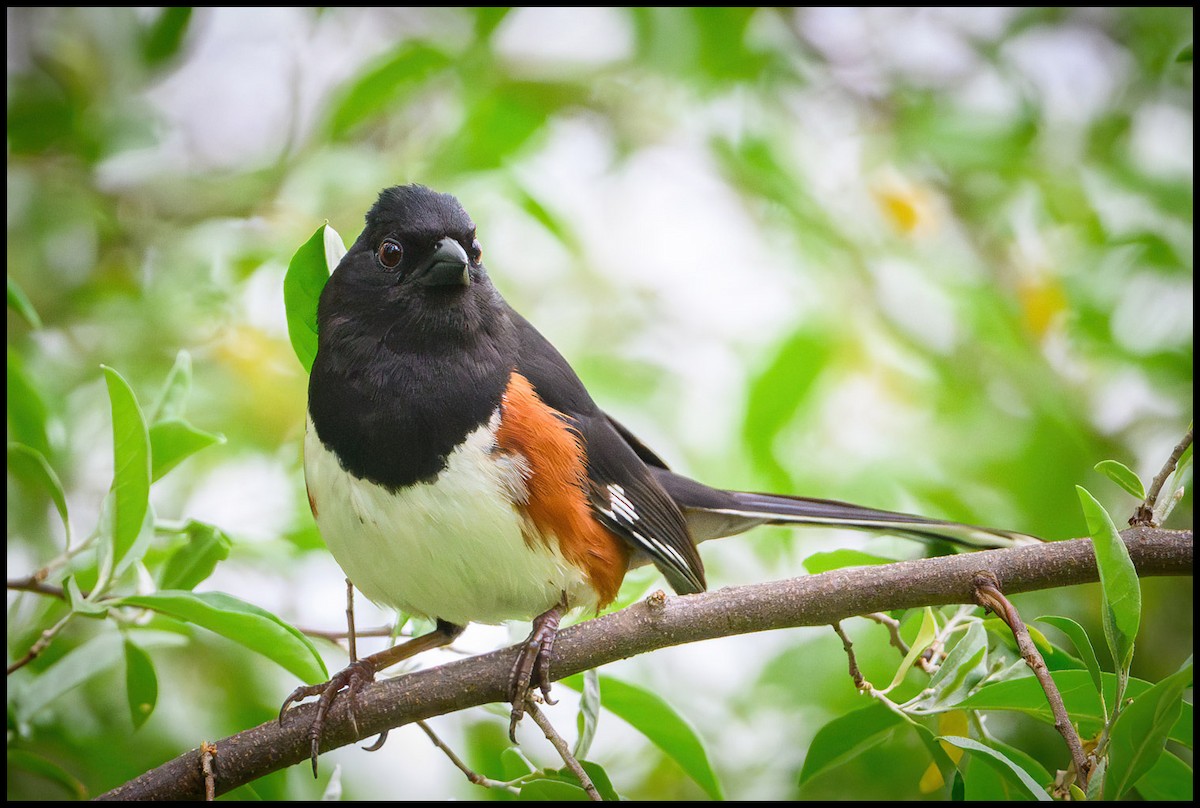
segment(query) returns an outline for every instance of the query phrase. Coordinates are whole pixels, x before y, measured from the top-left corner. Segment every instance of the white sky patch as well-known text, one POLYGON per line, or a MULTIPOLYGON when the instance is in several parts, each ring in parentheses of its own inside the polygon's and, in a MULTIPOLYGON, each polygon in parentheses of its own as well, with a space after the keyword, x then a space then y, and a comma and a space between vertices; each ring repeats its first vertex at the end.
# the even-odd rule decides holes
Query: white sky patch
POLYGON ((528 7, 512 10, 501 24, 493 40, 495 49, 507 59, 540 67, 569 67, 573 65, 594 67, 628 58, 633 52, 633 31, 628 15, 615 8, 595 7, 528 7))
POLYGON ((917 340, 943 354, 948 353, 958 341, 958 327, 952 301, 948 295, 930 279, 929 274, 903 260, 887 258, 873 262, 871 268, 876 281, 879 302, 889 317, 917 340))

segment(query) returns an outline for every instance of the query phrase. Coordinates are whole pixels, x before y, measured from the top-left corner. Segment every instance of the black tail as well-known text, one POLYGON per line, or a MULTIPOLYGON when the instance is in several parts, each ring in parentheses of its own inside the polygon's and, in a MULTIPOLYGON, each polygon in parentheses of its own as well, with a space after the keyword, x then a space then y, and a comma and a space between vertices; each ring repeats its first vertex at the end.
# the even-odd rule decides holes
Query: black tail
POLYGON ((1040 542, 1038 538, 1017 532, 976 526, 864 507, 838 501, 715 489, 661 468, 651 468, 656 478, 682 509, 696 542, 737 534, 763 524, 822 525, 902 534, 924 539, 942 539, 974 549, 997 548, 1040 542))

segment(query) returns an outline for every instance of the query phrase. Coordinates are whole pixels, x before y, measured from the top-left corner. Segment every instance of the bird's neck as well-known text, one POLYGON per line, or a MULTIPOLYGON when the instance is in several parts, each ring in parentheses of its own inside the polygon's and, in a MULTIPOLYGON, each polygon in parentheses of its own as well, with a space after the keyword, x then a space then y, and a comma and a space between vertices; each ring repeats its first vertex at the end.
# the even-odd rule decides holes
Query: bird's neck
POLYGON ((309 412, 318 437, 349 473, 392 489, 420 482, 432 482, 445 467, 450 454, 472 432, 487 424, 499 405, 516 360, 516 344, 511 323, 504 319, 470 335, 455 334, 453 349, 432 350, 428 332, 408 343, 394 329, 384 338, 332 328, 322 332, 309 383, 309 412))

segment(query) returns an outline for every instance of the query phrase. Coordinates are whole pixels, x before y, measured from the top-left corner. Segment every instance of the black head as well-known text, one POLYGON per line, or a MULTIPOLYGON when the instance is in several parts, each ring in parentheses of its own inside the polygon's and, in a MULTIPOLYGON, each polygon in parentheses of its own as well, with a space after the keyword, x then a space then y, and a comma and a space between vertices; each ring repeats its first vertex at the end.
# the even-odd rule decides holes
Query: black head
POLYGON ((350 328, 360 336, 371 336, 401 346, 451 345, 482 325, 481 318, 495 308, 498 299, 481 262, 482 254, 474 223, 454 196, 438 193, 418 184, 385 189, 367 215, 365 228, 333 273, 320 299, 318 332, 323 336, 350 328))

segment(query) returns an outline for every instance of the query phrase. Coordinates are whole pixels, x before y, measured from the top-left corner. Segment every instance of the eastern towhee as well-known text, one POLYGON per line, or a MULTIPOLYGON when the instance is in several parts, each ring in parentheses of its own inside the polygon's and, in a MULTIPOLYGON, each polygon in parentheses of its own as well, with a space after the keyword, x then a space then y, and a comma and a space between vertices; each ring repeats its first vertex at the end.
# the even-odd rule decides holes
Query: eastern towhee
POLYGON ((322 719, 337 692, 347 688, 349 698, 379 670, 413 654, 449 643, 468 624, 532 619, 534 627, 513 671, 511 736, 532 686, 548 694, 548 668, 558 620, 570 608, 600 609, 613 601, 628 569, 653 562, 679 595, 705 591, 705 572, 696 544, 766 524, 820 524, 943 538, 977 547, 1007 545, 1022 535, 890 512, 833 501, 715 489, 670 471, 663 460, 597 405, 564 357, 498 294, 485 271, 475 225, 455 198, 418 185, 386 188, 366 217, 366 227, 327 281, 318 307, 318 350, 311 370, 304 466, 311 509, 330 551, 352 582, 370 601, 436 620, 437 630, 352 664, 326 684, 297 689, 283 706, 313 694, 322 697, 312 732, 314 772, 322 719))

